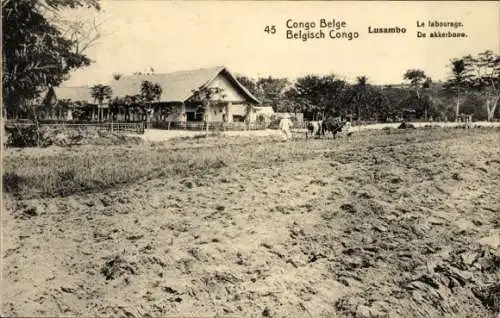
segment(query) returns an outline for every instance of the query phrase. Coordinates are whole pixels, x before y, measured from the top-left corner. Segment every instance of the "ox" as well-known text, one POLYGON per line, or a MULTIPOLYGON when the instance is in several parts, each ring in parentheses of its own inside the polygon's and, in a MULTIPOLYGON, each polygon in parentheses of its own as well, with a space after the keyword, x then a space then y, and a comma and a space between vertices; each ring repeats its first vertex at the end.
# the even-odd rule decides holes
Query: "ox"
POLYGON ((346 123, 346 121, 342 121, 338 118, 327 118, 323 123, 323 127, 322 125, 323 131, 323 135, 326 135, 327 131, 332 133, 332 138, 335 139, 337 133, 341 132, 346 123))
POLYGON ((322 135, 324 135, 323 122, 324 121, 321 120, 317 121, 312 121, 307 123, 306 128, 307 128, 306 133, 306 138, 307 140, 310 133, 313 138, 315 137, 319 137, 322 135))

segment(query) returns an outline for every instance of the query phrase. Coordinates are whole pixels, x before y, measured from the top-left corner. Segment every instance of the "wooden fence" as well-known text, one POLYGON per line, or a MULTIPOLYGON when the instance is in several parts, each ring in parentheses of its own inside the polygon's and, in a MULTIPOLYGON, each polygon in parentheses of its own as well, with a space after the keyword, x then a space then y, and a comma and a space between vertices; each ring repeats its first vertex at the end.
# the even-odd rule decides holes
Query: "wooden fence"
MULTIPOLYGON (((176 121, 126 122, 109 122, 67 121, 43 120, 38 122, 40 127, 48 126, 55 127, 81 129, 91 129, 118 132, 129 132, 143 134, 146 129, 182 130, 201 131, 205 130, 212 131, 237 131, 254 130, 279 129, 279 121, 267 122, 255 122, 251 123, 239 122, 231 122, 227 123, 219 122, 180 122, 176 121)), ((34 125, 33 120, 8 120, 4 122, 6 126, 15 126, 34 125)), ((306 127, 307 122, 294 122, 292 129, 302 129, 306 127)))
POLYGON ((220 131, 249 130, 263 130, 267 128, 268 124, 264 123, 251 123, 247 124, 243 122, 232 122, 228 123, 216 122, 175 122, 152 122, 150 127, 155 129, 178 130, 197 130, 220 131))
MULTIPOLYGON (((39 127, 49 127, 67 129, 88 129, 101 131, 120 132, 127 132, 131 133, 144 134, 145 130, 145 122, 109 122, 105 123, 93 122, 81 123, 65 122, 49 123, 43 122, 39 122, 39 127)), ((31 121, 13 121, 9 120, 4 122, 6 127, 13 126, 28 126, 36 124, 31 121)))
MULTIPOLYGON (((217 122, 182 122, 167 121, 163 122, 154 122, 148 123, 147 128, 171 130, 192 130, 225 131, 235 131, 254 130, 277 129, 279 128, 279 122, 274 123, 264 122, 245 123, 243 122, 231 122, 227 123, 217 122)), ((295 122, 293 128, 299 128, 297 129, 305 128, 306 122, 295 122)))

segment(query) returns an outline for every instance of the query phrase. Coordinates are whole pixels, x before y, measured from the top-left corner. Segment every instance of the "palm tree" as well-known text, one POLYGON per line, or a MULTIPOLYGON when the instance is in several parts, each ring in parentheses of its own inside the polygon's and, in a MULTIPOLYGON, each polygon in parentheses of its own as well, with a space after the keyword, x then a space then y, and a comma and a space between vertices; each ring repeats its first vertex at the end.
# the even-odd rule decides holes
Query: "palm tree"
MULTIPOLYGON (((420 92, 422 88, 426 88, 424 86, 425 84, 430 85, 430 78, 428 78, 423 70, 417 69, 410 69, 405 72, 403 76, 404 80, 409 81, 410 87, 412 87, 416 94, 418 106, 420 107, 421 103, 421 96, 420 92)), ((425 111, 425 116, 427 116, 426 112, 425 111)))
POLYGON ((92 87, 91 88, 91 95, 98 104, 99 105, 98 110, 98 116, 100 122, 102 119, 102 112, 103 104, 105 99, 110 99, 112 95, 112 91, 111 87, 107 85, 98 84, 92 87))
POLYGON ((149 114, 151 111, 152 106, 152 102, 156 100, 157 102, 161 97, 162 93, 162 89, 160 85, 156 83, 153 83, 149 81, 143 81, 141 85, 141 87, 140 94, 142 99, 147 105, 148 116, 147 118, 149 121, 149 114))
POLYGON ((54 106, 54 112, 55 110, 57 120, 64 120, 65 116, 70 108, 72 103, 71 100, 67 99, 60 99, 62 100, 58 100, 54 106))
MULTIPOLYGON (((367 94, 368 78, 364 75, 356 77, 355 94, 355 98, 357 110, 357 120, 359 121, 361 117, 361 102, 362 104, 367 94)), ((353 114, 353 110, 351 108, 351 115, 353 114)))
POLYGON ((456 97, 456 116, 455 120, 458 121, 460 112, 460 102, 461 102, 460 98, 461 92, 465 85, 467 79, 468 68, 469 66, 465 58, 463 59, 455 59, 451 61, 451 69, 453 77, 445 83, 445 88, 455 91, 456 97))
POLYGON ((431 78, 430 77, 426 77, 425 81, 422 84, 422 88, 424 91, 425 96, 427 96, 426 100, 424 102, 424 116, 426 122, 428 119, 428 111, 429 105, 431 102, 431 98, 429 92, 430 89, 432 84, 433 83, 431 78))

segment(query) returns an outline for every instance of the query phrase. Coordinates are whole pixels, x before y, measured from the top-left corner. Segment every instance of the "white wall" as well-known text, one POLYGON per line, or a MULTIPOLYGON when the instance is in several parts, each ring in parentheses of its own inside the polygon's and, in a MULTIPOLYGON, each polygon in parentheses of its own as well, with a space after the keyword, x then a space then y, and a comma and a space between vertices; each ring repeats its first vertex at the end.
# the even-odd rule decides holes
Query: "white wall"
POLYGON ((226 77, 220 74, 210 83, 209 87, 215 87, 224 89, 221 94, 226 96, 223 98, 219 96, 220 99, 231 102, 235 103, 242 102, 246 102, 247 100, 245 96, 237 90, 237 89, 226 77))
POLYGON ((179 105, 177 106, 173 106, 172 113, 170 113, 166 119, 166 121, 181 121, 183 120, 182 113, 185 112, 185 106, 183 105, 179 105))

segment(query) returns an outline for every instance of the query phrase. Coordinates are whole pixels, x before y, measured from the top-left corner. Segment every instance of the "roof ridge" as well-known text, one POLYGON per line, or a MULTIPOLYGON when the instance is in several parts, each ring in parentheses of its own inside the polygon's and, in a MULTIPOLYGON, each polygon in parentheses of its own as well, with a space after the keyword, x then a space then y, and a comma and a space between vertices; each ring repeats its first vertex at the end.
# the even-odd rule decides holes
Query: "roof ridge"
POLYGON ((112 88, 115 96, 121 96, 133 91, 139 91, 142 81, 149 81, 156 82, 162 86, 162 100, 177 101, 184 101, 188 99, 193 95, 193 91, 211 83, 220 73, 225 72, 228 79, 232 82, 231 85, 235 85, 239 92, 257 103, 261 102, 251 94, 237 79, 226 66, 214 66, 195 69, 185 70, 179 70, 174 72, 164 73, 135 74, 124 76, 118 80, 112 80, 108 83, 112 88))
POLYGON ((149 76, 168 75, 180 73, 189 73, 203 71, 207 71, 212 70, 214 71, 218 69, 222 70, 228 68, 222 65, 218 66, 209 67, 205 67, 194 69, 186 69, 173 71, 169 72, 155 73, 150 73, 132 74, 123 76, 122 78, 124 78, 136 76, 149 76))

